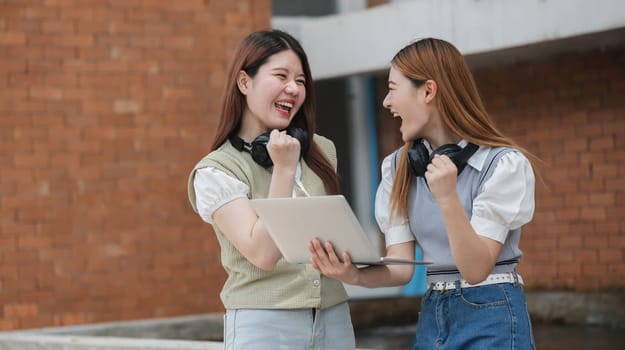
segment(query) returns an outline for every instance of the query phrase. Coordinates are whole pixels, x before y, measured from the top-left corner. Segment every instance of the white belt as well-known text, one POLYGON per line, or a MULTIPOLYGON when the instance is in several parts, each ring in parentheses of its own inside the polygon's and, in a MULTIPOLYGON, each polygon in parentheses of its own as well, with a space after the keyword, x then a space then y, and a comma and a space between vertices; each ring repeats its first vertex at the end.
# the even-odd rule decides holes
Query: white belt
MULTIPOLYGON (((523 284, 523 281, 520 275, 515 273, 500 273, 489 275, 485 280, 479 283, 475 284, 470 284, 464 279, 460 280, 460 288, 467 288, 488 285, 502 283, 514 283, 518 281, 518 283, 523 284)), ((450 281, 446 282, 434 282, 430 284, 431 289, 438 291, 452 290, 456 288, 456 281, 450 281)))

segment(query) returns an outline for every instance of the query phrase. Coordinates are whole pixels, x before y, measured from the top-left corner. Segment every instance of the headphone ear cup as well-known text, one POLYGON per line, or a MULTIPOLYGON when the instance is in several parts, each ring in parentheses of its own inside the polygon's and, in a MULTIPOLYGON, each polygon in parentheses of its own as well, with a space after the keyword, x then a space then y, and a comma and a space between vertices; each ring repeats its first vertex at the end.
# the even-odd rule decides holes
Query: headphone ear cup
POLYGON ((469 159, 479 148, 476 144, 468 143, 464 148, 458 147, 457 151, 453 152, 452 154, 448 155, 453 162, 456 166, 458 170, 458 176, 466 166, 469 159))
POLYGON ((308 150, 308 149, 310 145, 309 136, 307 131, 301 128, 295 127, 288 127, 287 130, 287 134, 295 138, 299 141, 300 145, 300 158, 304 156, 308 150))
MULTIPOLYGON (((430 163, 436 154, 437 155, 447 155, 455 164, 456 162, 453 158, 457 158, 457 154, 459 154, 463 149, 459 146, 455 144, 447 144, 440 147, 433 151, 430 157, 430 163)), ((456 166, 458 165, 457 163, 456 166)))
POLYGON ((269 167, 273 165, 272 161, 267 150, 267 144, 269 140, 269 132, 267 132, 258 136, 251 144, 250 154, 255 162, 264 167, 269 167))
MULTIPOLYGON (((253 140, 250 145, 251 145, 249 152, 253 160, 258 164, 266 168, 272 166, 273 162, 267 150, 267 146, 270 136, 270 132, 267 132, 260 135, 253 140)), ((287 134, 297 139, 300 143, 300 157, 302 157, 308 150, 310 144, 307 130, 295 127, 289 127, 287 130, 287 134)), ((243 149, 243 145, 239 148, 243 149)))
POLYGON ((440 147, 433 151, 430 156, 426 147, 421 140, 415 140, 407 155, 409 168, 412 175, 417 176, 424 176, 427 169, 427 165, 431 162, 435 155, 446 155, 451 159, 458 169, 458 174, 460 174, 465 167, 469 158, 476 152, 479 147, 471 142, 463 148, 455 144, 447 144, 440 147))
POLYGON ((479 147, 474 144, 470 143, 463 148, 455 144, 450 144, 444 145, 435 150, 432 154, 431 160, 436 154, 441 155, 446 155, 450 158, 457 168, 458 174, 460 174, 465 167, 469 158, 476 152, 479 147))
POLYGON ((426 171, 427 166, 430 162, 430 158, 429 153, 425 145, 420 140, 416 140, 408 151, 407 157, 408 161, 408 167, 412 175, 419 177, 419 176, 423 177, 426 171))

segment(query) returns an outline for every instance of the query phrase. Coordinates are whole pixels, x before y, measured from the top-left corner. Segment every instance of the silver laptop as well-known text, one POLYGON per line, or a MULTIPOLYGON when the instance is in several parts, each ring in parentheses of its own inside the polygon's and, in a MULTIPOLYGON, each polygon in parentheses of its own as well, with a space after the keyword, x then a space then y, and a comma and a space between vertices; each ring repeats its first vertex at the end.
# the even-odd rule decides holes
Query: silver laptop
POLYGON ((320 196, 289 198, 275 198, 255 199, 251 200, 252 205, 286 260, 292 263, 310 263, 311 255, 308 249, 308 244, 313 238, 318 238, 323 242, 328 240, 333 243, 334 248, 340 258, 345 250, 349 252, 353 264, 364 265, 397 264, 429 264, 422 261, 390 258, 382 257, 373 247, 344 196, 339 195, 320 196))

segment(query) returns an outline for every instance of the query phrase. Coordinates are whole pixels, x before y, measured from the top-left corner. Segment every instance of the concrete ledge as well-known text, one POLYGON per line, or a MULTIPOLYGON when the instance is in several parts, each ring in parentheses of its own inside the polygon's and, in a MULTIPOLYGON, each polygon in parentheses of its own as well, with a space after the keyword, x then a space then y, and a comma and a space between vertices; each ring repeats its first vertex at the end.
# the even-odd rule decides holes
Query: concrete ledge
POLYGON ((625 292, 597 293, 563 292, 527 292, 527 300, 528 308, 534 322, 557 323, 571 325, 586 325, 601 326, 617 328, 625 328, 625 292))
MULTIPOLYGON (((534 323, 556 324, 582 326, 598 326, 612 328, 625 328, 625 292, 603 292, 589 293, 558 291, 526 291, 528 309, 534 323)), ((403 325, 416 323, 420 306, 421 297, 391 297, 363 300, 350 300, 350 307, 354 328, 367 328, 394 325, 403 325)))
MULTIPOLYGON (((222 349, 223 318, 221 314, 205 314, 180 317, 79 325, 74 326, 34 329, 9 332, 0 332, 0 350, 187 350, 207 350, 222 349)), ((598 326, 612 328, 625 328, 625 292, 596 293, 527 291, 528 308, 534 324, 547 323, 581 326, 598 326)), ((421 297, 389 297, 383 298, 349 300, 353 324, 356 330, 387 326, 416 325, 421 297)))
POLYGON ((221 341, 223 336, 223 315, 215 313, 175 317, 101 323, 72 326, 56 327, 26 330, 30 333, 53 335, 98 336, 130 338, 147 338, 177 340, 214 341, 221 341))
MULTIPOLYGON (((0 350, 223 350, 223 342, 195 341, 167 340, 157 339, 136 339, 112 337, 71 336, 67 335, 46 335, 24 332, 17 332, 13 333, 0 333, 0 350)), ((371 350, 369 349, 359 348, 355 350, 371 350)))
POLYGON ((23 332, 15 332, 11 333, 0 333, 0 350, 112 350, 110 349, 119 350, 222 350, 224 345, 220 342, 196 341, 169 340, 155 339, 137 339, 113 337, 103 337, 60 335, 42 334, 23 332))

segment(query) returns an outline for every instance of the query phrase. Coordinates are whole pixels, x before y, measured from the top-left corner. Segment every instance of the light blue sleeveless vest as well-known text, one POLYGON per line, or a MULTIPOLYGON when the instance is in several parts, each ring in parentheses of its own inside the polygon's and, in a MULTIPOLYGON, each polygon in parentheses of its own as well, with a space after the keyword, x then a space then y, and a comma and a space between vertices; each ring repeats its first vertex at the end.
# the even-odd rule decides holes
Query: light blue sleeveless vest
MULTIPOLYGON (((418 177, 412 182, 408 208, 410 228, 416 239, 416 243, 422 248, 424 261, 433 262, 427 266, 427 275, 428 283, 440 281, 454 281, 461 278, 452 256, 448 238, 439 206, 430 191, 423 177, 418 177)), ((491 148, 485 160, 481 172, 470 166, 466 166, 457 178, 457 191, 464 210, 469 220, 472 216, 473 201, 481 191, 485 183, 492 175, 500 158, 508 152, 519 152, 512 148, 491 148)), ((521 232, 521 228, 509 231, 496 264, 491 273, 514 272, 522 254, 518 246, 521 232)), ((395 152, 394 160, 396 164, 400 154, 401 148, 395 152)), ((392 169, 394 178, 395 165, 392 169)))

